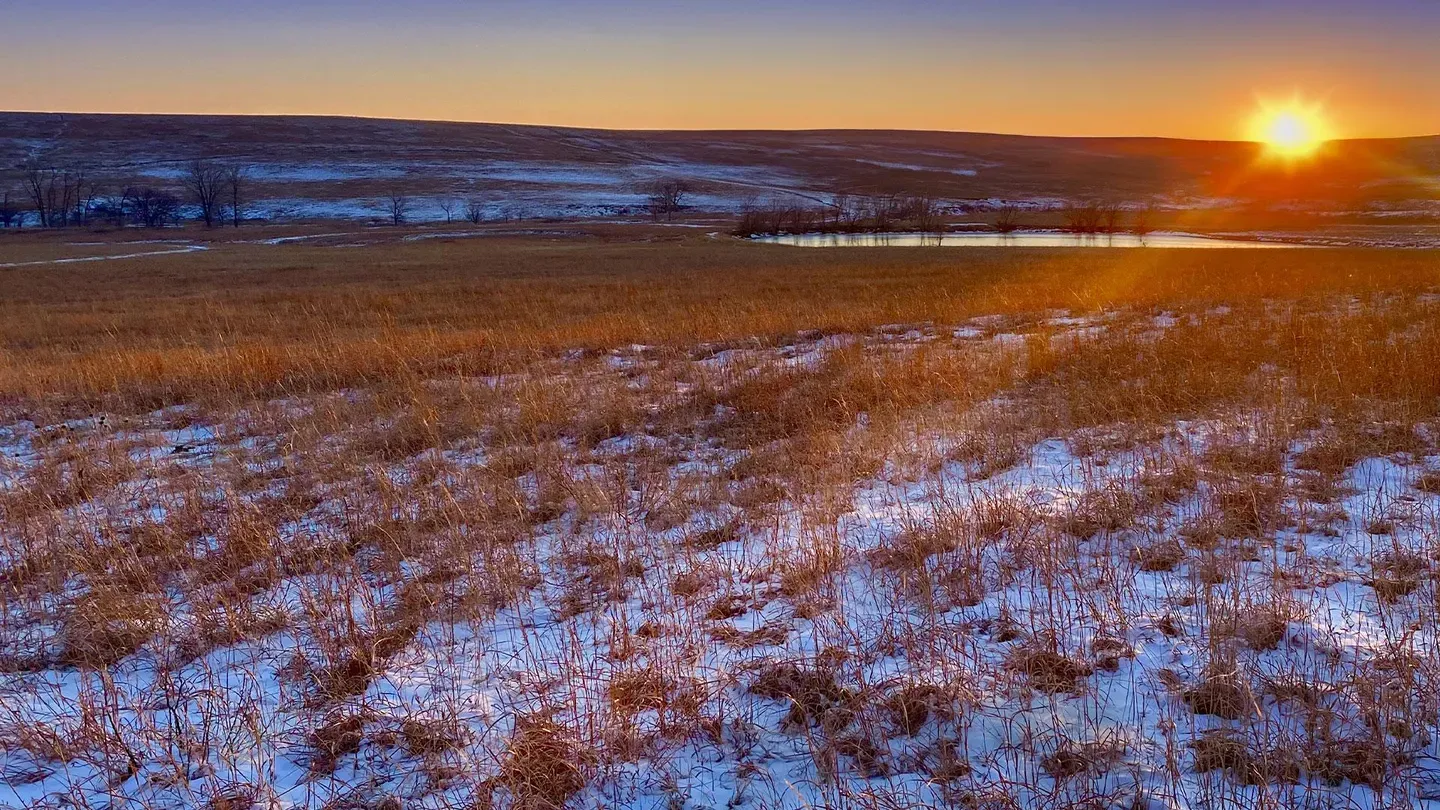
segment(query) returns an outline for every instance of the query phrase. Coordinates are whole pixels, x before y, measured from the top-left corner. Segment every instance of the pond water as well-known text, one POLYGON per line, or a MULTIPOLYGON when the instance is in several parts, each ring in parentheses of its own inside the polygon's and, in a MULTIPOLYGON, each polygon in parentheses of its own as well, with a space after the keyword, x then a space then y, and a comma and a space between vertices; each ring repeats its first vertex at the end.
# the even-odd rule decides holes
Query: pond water
POLYGON ((1284 249, 1303 248, 1309 246, 1290 243, 1232 240, 1180 233, 1153 233, 1143 237, 1132 234, 1081 235, 1058 232, 1021 232, 1005 235, 995 233, 964 232, 947 234, 901 233, 811 234, 774 236, 758 238, 759 242, 806 247, 1006 247, 1192 248, 1207 249, 1284 249))

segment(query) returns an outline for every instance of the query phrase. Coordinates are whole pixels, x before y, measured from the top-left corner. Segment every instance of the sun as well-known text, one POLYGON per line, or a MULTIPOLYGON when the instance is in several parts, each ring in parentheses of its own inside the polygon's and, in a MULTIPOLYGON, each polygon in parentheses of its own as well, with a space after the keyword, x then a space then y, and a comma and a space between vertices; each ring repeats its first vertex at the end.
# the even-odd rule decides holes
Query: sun
POLYGON ((1281 104, 1263 102, 1251 122, 1247 136, 1251 140, 1264 144, 1266 153, 1273 157, 1292 161, 1313 156, 1333 136, 1321 106, 1315 103, 1308 103, 1297 99, 1281 104))

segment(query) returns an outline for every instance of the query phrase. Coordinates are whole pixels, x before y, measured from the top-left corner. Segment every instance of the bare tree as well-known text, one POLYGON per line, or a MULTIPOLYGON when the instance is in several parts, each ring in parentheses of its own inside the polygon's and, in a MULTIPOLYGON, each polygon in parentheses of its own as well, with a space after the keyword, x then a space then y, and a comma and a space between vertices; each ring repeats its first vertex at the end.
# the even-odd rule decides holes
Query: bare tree
POLYGON ((887 232, 891 230, 895 221, 902 216, 902 207, 897 195, 878 195, 870 198, 868 205, 868 217, 870 221, 870 230, 877 232, 887 232))
POLYGON ((75 221, 79 224, 87 224, 101 194, 101 186, 99 182, 83 174, 77 179, 76 196, 75 221))
POLYGON ((1005 205, 998 210, 995 225, 996 230, 1002 234, 1010 234, 1020 230, 1022 226, 1019 217, 1020 211, 1018 207, 1011 205, 1005 205))
POLYGON ((767 219, 766 214, 753 199, 742 203, 738 222, 733 232, 734 235, 744 238, 748 238, 768 234, 767 219))
POLYGON ((94 192, 87 192, 87 189, 93 189, 93 185, 89 182, 84 169, 72 169, 62 172, 61 209, 60 221, 62 226, 73 224, 82 224, 84 219, 84 208, 87 196, 91 196, 94 192))
POLYGON ((44 167, 37 160, 33 160, 25 166, 24 183, 38 216, 40 228, 50 227, 51 198, 57 171, 52 167, 44 167))
POLYGON ((739 219, 733 233, 738 236, 747 237, 810 233, 826 228, 834 209, 827 205, 818 207, 797 205, 787 205, 775 199, 763 206, 751 199, 742 205, 739 219))
POLYGON ((411 205, 410 197, 401 193, 393 193, 388 198, 388 211, 392 224, 398 226, 406 223, 411 205))
POLYGON ((122 195, 122 210, 134 223, 145 227, 160 228, 179 220, 180 200, 173 195, 150 187, 128 187, 122 195))
POLYGON ((441 198, 438 202, 438 206, 444 214, 446 223, 449 224, 453 223, 454 215, 459 203, 455 198, 441 198))
POLYGON ((191 199, 199 208, 200 216, 206 227, 213 227, 222 213, 222 195, 226 189, 227 168, 202 160, 196 160, 189 164, 182 179, 191 199))
POLYGON ((483 201, 476 199, 472 199, 467 202, 465 213, 465 218, 474 225, 478 225, 484 220, 485 214, 485 209, 483 201))
POLYGON ((0 228, 18 227, 22 225, 23 215, 20 203, 21 196, 7 189, 0 197, 0 228))
POLYGON ((925 196, 911 198, 905 201, 904 206, 909 217, 914 223, 918 231, 925 233, 938 233, 944 231, 944 209, 935 199, 925 196))
POLYGON ((1115 205, 1106 205, 1101 210, 1101 222, 1100 229, 1103 233, 1112 234, 1118 233, 1122 230, 1123 220, 1123 215, 1119 206, 1115 205))
POLYGON ((249 177, 249 167, 238 164, 233 164, 225 168, 222 182, 228 203, 232 225, 236 228, 240 227, 244 218, 244 206, 249 177))
POLYGON ((93 185, 89 183, 84 169, 61 168, 47 164, 36 158, 26 164, 23 174, 25 188, 42 227, 63 227, 73 222, 78 223, 84 220, 84 209, 93 199, 93 185))
POLYGON ((1080 234, 1095 234, 1101 232, 1105 226, 1105 214, 1098 203, 1090 202, 1083 205, 1072 205, 1064 210, 1065 230, 1071 233, 1080 234))
POLYGON ((1131 232, 1138 236, 1143 237, 1155 231, 1154 220, 1154 210, 1152 206, 1148 206, 1137 212, 1131 226, 1131 232))
POLYGON ((168 225, 178 223, 181 216, 181 200, 174 195, 167 192, 151 191, 150 222, 152 226, 162 228, 168 225))
POLYGON ((118 187, 114 191, 100 195, 94 207, 94 214, 114 227, 124 227, 127 221, 128 189, 118 187))
POLYGON ((675 179, 666 179, 651 184, 647 190, 647 208, 653 218, 670 220, 677 213, 683 210, 683 201, 690 191, 689 187, 683 180, 675 179))
POLYGON ((118 209, 120 218, 127 220, 135 225, 149 225, 145 218, 144 201, 146 193, 151 190, 127 185, 121 193, 118 209))
POLYGON ((834 224, 837 230, 845 230, 854 217, 855 206, 849 194, 845 192, 838 192, 833 195, 829 204, 829 208, 834 218, 834 224))

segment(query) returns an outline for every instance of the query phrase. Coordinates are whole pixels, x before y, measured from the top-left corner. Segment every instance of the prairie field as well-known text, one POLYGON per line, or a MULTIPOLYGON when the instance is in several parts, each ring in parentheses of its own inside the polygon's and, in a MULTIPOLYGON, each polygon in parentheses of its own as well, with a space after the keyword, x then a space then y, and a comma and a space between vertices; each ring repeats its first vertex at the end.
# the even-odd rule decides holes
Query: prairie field
POLYGON ((384 230, 211 241, 180 255, 101 233, 92 247, 30 233, 0 243, 0 807, 286 808, 970 808, 1390 808, 1440 803, 1440 254, 1413 250, 800 249, 752 244, 687 228, 598 226, 563 232, 495 230, 482 238, 377 238, 384 230))

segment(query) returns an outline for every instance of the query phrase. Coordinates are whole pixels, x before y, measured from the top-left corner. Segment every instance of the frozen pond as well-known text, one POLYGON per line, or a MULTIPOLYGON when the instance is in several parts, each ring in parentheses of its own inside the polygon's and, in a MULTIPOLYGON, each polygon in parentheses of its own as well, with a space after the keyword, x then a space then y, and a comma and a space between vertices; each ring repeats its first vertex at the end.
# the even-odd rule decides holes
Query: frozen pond
POLYGON ((1290 243, 1232 240, 1180 233, 1158 232, 1141 237, 1133 234, 1110 234, 1084 235, 1059 232, 1020 232, 1007 235, 975 232, 938 234, 901 233, 810 234, 763 237, 755 241, 804 247, 1030 247, 1173 248, 1228 249, 1242 248, 1281 249, 1305 248, 1309 246, 1290 243))

